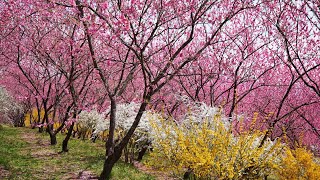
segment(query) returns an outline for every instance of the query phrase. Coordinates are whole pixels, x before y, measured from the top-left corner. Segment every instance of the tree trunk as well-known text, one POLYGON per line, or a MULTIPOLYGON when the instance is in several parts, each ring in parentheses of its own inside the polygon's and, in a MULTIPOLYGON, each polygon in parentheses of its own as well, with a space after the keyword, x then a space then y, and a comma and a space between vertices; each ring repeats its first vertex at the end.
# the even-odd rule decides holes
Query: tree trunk
POLYGON ((129 150, 129 157, 130 155, 129 159, 129 163, 132 164, 133 164, 134 160, 134 154, 135 152, 133 147, 132 146, 129 150))
POLYGON ((124 151, 125 161, 125 163, 128 163, 129 162, 129 158, 128 147, 126 146, 123 151, 124 151))
POLYGON ((137 160, 140 161, 141 161, 144 155, 148 149, 149 144, 145 145, 144 147, 141 147, 143 148, 139 151, 137 160))
MULTIPOLYGON (((109 134, 108 138, 106 142, 106 156, 108 156, 114 153, 114 134, 116 123, 115 125, 116 117, 116 102, 113 96, 109 96, 110 100, 110 115, 109 130, 109 134)), ((122 151, 122 150, 124 147, 120 150, 122 151)))
POLYGON ((38 132, 41 133, 43 133, 43 127, 42 126, 40 127, 39 128, 38 132))
POLYGON ((99 137, 96 135, 94 135, 91 139, 92 143, 95 143, 97 138, 99 137))
POLYGON ((92 133, 96 130, 94 129, 93 129, 91 135, 91 137, 90 138, 92 143, 95 143, 96 140, 98 136, 99 135, 92 133))
POLYGON ((40 125, 39 129, 39 133, 43 133, 44 131, 44 127, 43 127, 45 120, 43 117, 42 122, 40 120, 38 124, 40 125))
POLYGON ((117 149, 118 150, 115 150, 113 154, 109 156, 105 159, 103 170, 101 174, 100 175, 99 180, 105 180, 110 179, 111 172, 114 165, 120 158, 122 153, 122 151, 117 149))
MULTIPOLYGON (((73 136, 72 134, 73 138, 75 138, 78 131, 78 130, 74 131, 73 132, 73 136)), ((77 129, 78 129, 78 128, 77 127, 77 129)))
POLYGON ((72 134, 73 128, 74 127, 74 123, 72 123, 68 130, 67 134, 64 140, 63 139, 62 148, 62 152, 68 152, 68 142, 72 134))
MULTIPOLYGON (((111 171, 115 163, 120 159, 122 152, 127 145, 135 130, 138 125, 143 113, 145 110, 147 105, 147 101, 151 99, 149 98, 145 98, 148 100, 140 105, 140 108, 136 117, 135 116, 135 120, 126 135, 118 145, 113 148, 108 142, 109 138, 107 141, 106 146, 106 156, 107 158, 105 160, 103 170, 101 174, 100 175, 99 180, 102 180, 109 179, 111 174, 111 171)), ((115 116, 115 112, 110 112, 112 113, 110 114, 115 116)), ((109 131, 109 137, 110 135, 110 129, 109 131)), ((114 107, 114 111, 116 110, 114 107)), ((110 121, 112 120, 110 117, 110 121)))
POLYGON ((188 169, 184 174, 183 179, 186 180, 190 179, 192 174, 192 170, 188 168, 188 169))
POLYGON ((57 143, 56 134, 52 133, 48 133, 50 134, 50 141, 51 145, 56 145, 57 143))

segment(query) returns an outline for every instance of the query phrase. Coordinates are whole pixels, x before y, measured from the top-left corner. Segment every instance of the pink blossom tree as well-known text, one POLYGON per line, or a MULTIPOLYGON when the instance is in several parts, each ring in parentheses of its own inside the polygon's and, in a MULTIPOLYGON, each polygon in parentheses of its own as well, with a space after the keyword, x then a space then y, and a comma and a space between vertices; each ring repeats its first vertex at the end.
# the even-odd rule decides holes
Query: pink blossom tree
MULTIPOLYGON (((228 117, 246 116, 248 120, 257 111, 259 116, 256 128, 267 129, 266 134, 260 143, 261 147, 268 137, 275 138, 287 134, 294 144, 302 132, 306 131, 305 142, 319 144, 319 88, 320 84, 319 73, 320 64, 319 53, 319 3, 315 1, 235 1, 185 0, 181 1, 161 0, 102 1, 90 0, 50 1, 33 3, 29 6, 29 1, 21 0, 17 1, 10 0, 0 3, 1 15, 0 67, 11 70, 0 84, 7 84, 8 90, 14 92, 14 83, 24 88, 23 96, 30 96, 38 106, 47 109, 47 114, 56 110, 66 108, 64 122, 70 117, 75 118, 82 108, 98 105, 101 111, 110 107, 108 137, 106 144, 106 157, 100 179, 106 179, 110 175, 112 167, 118 161, 139 123, 144 111, 148 109, 148 105, 160 109, 164 104, 168 116, 181 116, 186 110, 176 97, 186 95, 194 101, 200 101, 213 106, 222 106, 228 117), (141 104, 131 127, 121 141, 115 141, 114 137, 117 120, 116 116, 117 103, 134 102, 141 104), (14 82, 7 81, 14 78, 14 82)), ((70 135, 73 125, 71 121, 66 143, 70 135)), ((235 132, 237 131, 237 122, 233 122, 235 132)))
POLYGON ((245 3, 219 2, 203 1, 199 2, 191 1, 182 2, 166 1, 133 1, 129 2, 125 1, 113 1, 100 3, 75 1, 75 5, 77 8, 86 33, 91 54, 92 62, 99 75, 107 93, 111 104, 109 135, 106 144, 106 158, 100 179, 106 179, 110 174, 114 163, 118 161, 124 148, 137 127, 144 111, 154 95, 156 94, 184 69, 189 64, 198 60, 202 55, 206 49, 218 41, 221 35, 221 31, 228 22, 234 17, 246 9, 253 8, 256 4, 245 3), (128 93, 127 88, 137 88, 135 92, 137 101, 141 103, 139 110, 136 116, 135 120, 125 136, 117 145, 114 141, 114 130, 116 121, 115 117, 117 101, 124 92, 128 93), (222 8, 220 13, 215 14, 213 13, 216 8, 222 8), (133 86, 128 86, 131 81, 133 86), (103 58, 106 61, 99 61, 103 58), (137 83, 141 87, 136 87, 137 83), (113 68, 106 68, 109 66, 113 68), (205 23, 208 27, 204 26, 205 23))

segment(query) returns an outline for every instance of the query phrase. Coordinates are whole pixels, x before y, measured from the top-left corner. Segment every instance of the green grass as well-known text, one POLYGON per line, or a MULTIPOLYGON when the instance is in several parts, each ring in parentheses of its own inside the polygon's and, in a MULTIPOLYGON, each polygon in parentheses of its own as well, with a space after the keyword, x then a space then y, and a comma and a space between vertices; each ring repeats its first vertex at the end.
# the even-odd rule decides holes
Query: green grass
MULTIPOLYGON (((6 179, 65 179, 76 178, 81 171, 88 171, 98 176, 102 170, 105 150, 102 142, 93 143, 76 139, 70 139, 69 144, 69 152, 60 154, 61 148, 61 143, 65 135, 57 135, 58 144, 55 146, 48 145, 49 139, 48 135, 44 134, 40 134, 35 130, 24 128, 16 128, 4 126, 0 131, 0 165, 9 171, 10 171, 10 176, 6 179)), ((117 180, 120 179, 126 179, 149 180, 154 179, 153 177, 137 170, 131 165, 122 162, 118 162, 113 169, 111 179, 117 180)))
MULTIPOLYGON (((26 147, 27 147, 27 143, 23 141, 19 138, 20 130, 21 129, 16 129, 10 128, 3 126, 0 131, 0 164, 6 169, 10 169, 12 176, 13 174, 19 176, 23 173, 23 177, 27 178, 31 178, 32 176, 31 172, 30 172, 26 169, 28 169, 30 164, 37 164, 37 161, 33 159, 28 157, 28 154, 22 154, 21 155, 20 150, 26 147)), ((10 179, 12 178, 14 177, 10 177, 10 179)))

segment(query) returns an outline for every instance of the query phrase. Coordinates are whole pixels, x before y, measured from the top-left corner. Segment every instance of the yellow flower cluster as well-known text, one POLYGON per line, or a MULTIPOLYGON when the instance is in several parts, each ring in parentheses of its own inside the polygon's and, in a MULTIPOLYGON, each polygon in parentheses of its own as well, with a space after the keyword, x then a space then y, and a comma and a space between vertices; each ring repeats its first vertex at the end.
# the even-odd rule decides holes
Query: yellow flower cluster
POLYGON ((31 112, 26 113, 25 118, 24 116, 25 126, 27 127, 31 127, 31 124, 34 123, 39 123, 38 120, 38 115, 39 113, 40 119, 43 119, 45 111, 44 113, 44 110, 40 110, 42 111, 38 112, 39 111, 35 108, 34 107, 31 111, 31 112))
MULTIPOLYGON (((24 117, 25 128, 26 127, 32 127, 32 124, 36 124, 40 123, 43 120, 45 112, 42 108, 40 112, 37 112, 39 111, 35 108, 34 107, 31 111, 31 112, 26 113, 24 117), (40 121, 39 123, 38 115, 40 117, 40 121)), ((59 122, 54 122, 54 129, 56 129, 60 126, 59 122)), ((52 113, 50 113, 49 116, 49 118, 52 118, 53 117, 52 113)))
POLYGON ((320 166, 319 164, 315 162, 315 158, 312 153, 305 148, 300 147, 295 149, 291 149, 287 147, 285 147, 285 154, 277 169, 276 173, 279 178, 285 180, 285 179, 298 180, 302 179, 315 180, 319 180, 320 178, 320 166))
POLYGON ((200 123, 190 123, 179 125, 161 120, 161 124, 151 123, 155 132, 154 151, 149 159, 148 164, 166 170, 170 170, 176 174, 180 174, 189 169, 193 172, 196 177, 215 179, 224 179, 263 178, 271 172, 277 154, 281 153, 281 144, 277 142, 272 143, 270 142, 259 148, 259 140, 262 136, 262 132, 256 131, 243 133, 235 137, 232 133, 230 129, 226 128, 221 121, 221 115, 217 114, 212 120, 205 120, 200 123))
POLYGON ((159 121, 150 122, 154 132, 154 139, 153 144, 154 150, 150 155, 146 164, 163 170, 172 172, 175 175, 180 176, 187 171, 191 171, 196 178, 205 179, 264 179, 267 177, 279 179, 320 179, 320 166, 314 162, 312 154, 303 148, 292 150, 278 140, 265 142, 261 148, 259 146, 264 133, 260 131, 248 130, 236 136, 231 132, 230 128, 226 128, 222 121, 221 114, 217 114, 213 119, 207 119, 200 123, 196 123, 192 122, 179 124, 162 119, 159 121))

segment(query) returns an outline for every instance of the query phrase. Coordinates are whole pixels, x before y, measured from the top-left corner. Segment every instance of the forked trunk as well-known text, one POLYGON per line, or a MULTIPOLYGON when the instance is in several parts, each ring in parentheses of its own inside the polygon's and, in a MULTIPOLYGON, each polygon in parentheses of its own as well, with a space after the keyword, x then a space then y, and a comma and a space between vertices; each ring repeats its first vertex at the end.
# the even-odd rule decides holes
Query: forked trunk
POLYGON ((101 174, 100 175, 99 180, 105 180, 110 179, 111 172, 114 165, 120 158, 122 153, 121 152, 123 151, 116 150, 116 151, 105 159, 104 164, 103 170, 101 174))
MULTIPOLYGON (((147 104, 147 102, 143 102, 145 103, 142 103, 136 117, 135 116, 135 120, 133 123, 131 127, 125 136, 119 144, 113 148, 113 146, 110 146, 109 142, 107 140, 106 145, 106 158, 104 164, 103 170, 101 174, 100 175, 99 180, 105 180, 110 178, 111 172, 112 169, 114 165, 120 158, 122 154, 122 152, 127 145, 134 132, 138 125, 142 116, 142 115, 146 108, 147 104)), ((150 101, 150 97, 146 99, 150 101)), ((115 116, 115 112, 111 112, 114 113, 115 116)))

